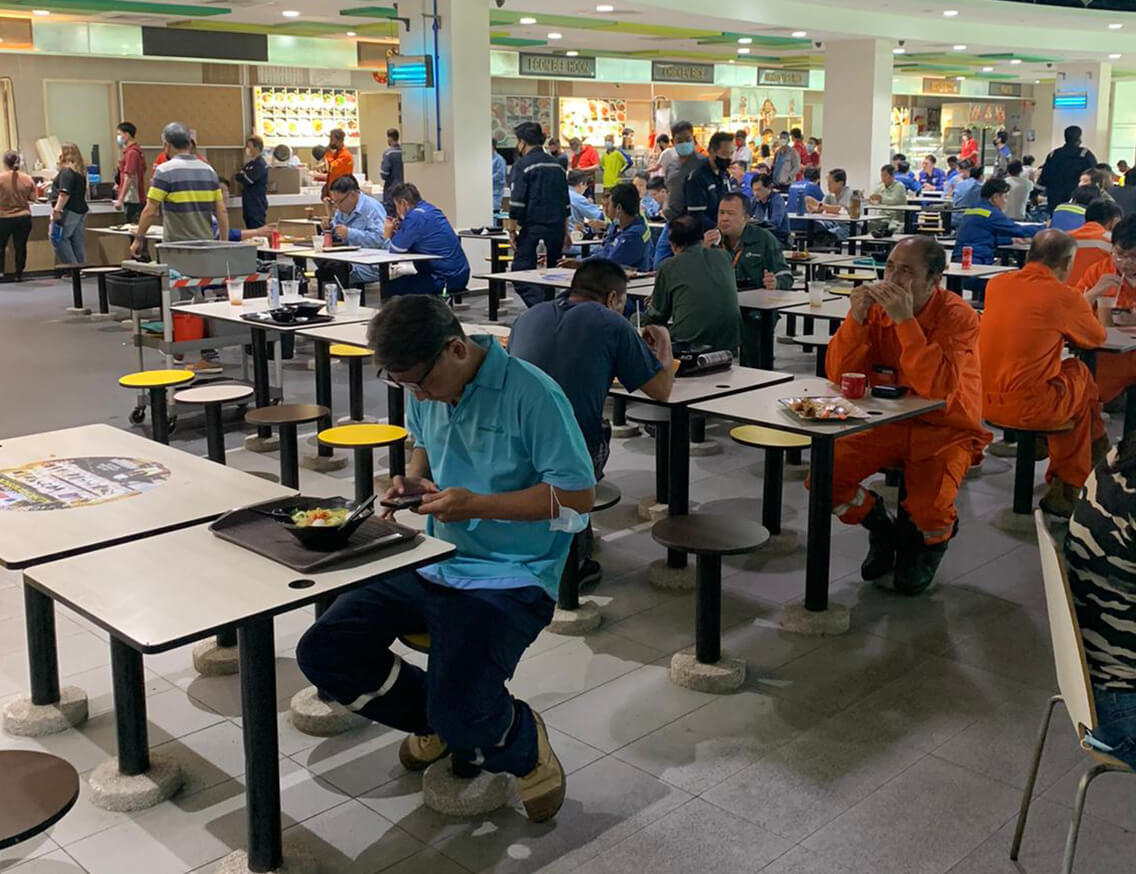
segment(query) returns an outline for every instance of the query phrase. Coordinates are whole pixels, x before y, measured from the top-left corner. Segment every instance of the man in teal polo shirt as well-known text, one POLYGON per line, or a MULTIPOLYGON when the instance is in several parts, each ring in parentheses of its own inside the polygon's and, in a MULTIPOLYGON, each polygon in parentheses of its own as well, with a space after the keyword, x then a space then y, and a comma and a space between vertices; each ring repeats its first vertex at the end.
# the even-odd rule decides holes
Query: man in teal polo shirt
POLYGON ((407 423, 416 443, 404 477, 396 477, 387 497, 422 495, 416 513, 428 516, 427 533, 454 544, 458 553, 447 561, 382 579, 340 597, 302 637, 296 655, 302 671, 321 691, 369 719, 409 733, 398 752, 404 766, 417 771, 451 753, 464 774, 473 766, 514 775, 529 819, 538 823, 554 816, 565 798, 564 774, 541 719, 525 702, 512 698, 505 686, 524 651, 550 620, 573 533, 584 529, 594 497, 594 468, 570 403, 555 382, 534 365, 508 356, 493 337, 468 337, 444 301, 434 296, 413 295, 389 300, 371 324, 369 339, 385 378, 408 389, 407 423), (430 633, 431 649, 427 671, 401 661, 389 648, 400 634, 430 633))

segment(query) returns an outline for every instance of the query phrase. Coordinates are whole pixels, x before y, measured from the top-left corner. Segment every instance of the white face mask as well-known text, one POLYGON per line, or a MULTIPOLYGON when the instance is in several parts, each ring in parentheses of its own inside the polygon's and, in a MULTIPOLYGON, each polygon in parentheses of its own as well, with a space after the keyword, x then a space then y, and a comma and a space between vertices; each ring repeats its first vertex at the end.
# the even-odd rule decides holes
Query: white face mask
POLYGON ((550 484, 550 514, 549 527, 551 531, 572 534, 578 533, 586 529, 588 522, 588 515, 579 513, 571 508, 561 505, 554 489, 550 484))

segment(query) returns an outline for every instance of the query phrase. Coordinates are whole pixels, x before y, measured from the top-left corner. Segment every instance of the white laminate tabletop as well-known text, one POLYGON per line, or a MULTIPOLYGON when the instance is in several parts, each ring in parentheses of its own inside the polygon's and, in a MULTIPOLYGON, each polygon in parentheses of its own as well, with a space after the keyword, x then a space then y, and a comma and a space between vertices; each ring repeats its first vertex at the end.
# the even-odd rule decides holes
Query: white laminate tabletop
POLYGON ((290 257, 301 257, 327 261, 336 261, 368 266, 416 261, 438 260, 440 256, 414 253, 394 253, 384 249, 362 248, 349 251, 325 251, 317 252, 311 248, 298 247, 290 249, 286 254, 290 257))
POLYGON ((1107 335, 1105 343, 1098 347, 1100 351, 1105 351, 1115 353, 1123 353, 1136 351, 1136 328, 1124 328, 1110 327, 1106 329, 1107 335))
POLYGON ((666 401, 653 400, 641 391, 628 392, 617 382, 612 385, 608 394, 644 403, 666 406, 683 406, 714 398, 790 381, 792 374, 746 367, 736 365, 727 370, 686 377, 676 377, 670 396, 666 401))
POLYGON ((108 425, 99 424, 0 440, 0 565, 14 569, 207 520, 235 507, 289 496, 293 490, 108 425))
MULTIPOLYGON (((120 236, 132 238, 136 235, 137 225, 114 227, 97 228, 99 227, 85 228, 90 232, 105 235, 120 236)), ((164 238, 164 231, 160 224, 147 229, 146 239, 153 241, 162 241, 164 238)))
POLYGON ((506 231, 502 230, 495 230, 490 233, 484 233, 480 234, 475 232, 470 229, 462 229, 457 232, 458 238, 469 239, 477 239, 501 241, 508 241, 508 235, 506 231))
POLYGON ((947 268, 944 272, 945 276, 971 277, 976 278, 989 277, 999 273, 1014 271, 1020 269, 1016 266, 974 264, 968 269, 963 269, 960 262, 948 262, 947 268))
POLYGON ((863 206, 864 211, 925 211, 925 207, 920 205, 908 202, 904 204, 884 204, 868 203, 863 206))
POLYGON ((863 256, 848 254, 836 254, 820 253, 810 254, 809 259, 793 259, 786 254, 785 260, 791 266, 807 266, 812 265, 816 266, 851 265, 857 259, 863 256))
MULTIPOLYGON (((566 289, 570 287, 575 270, 567 267, 558 267, 545 270, 534 269, 478 274, 473 278, 527 283, 534 285, 566 289)), ((653 287, 655 275, 643 275, 628 278, 628 291, 653 287)))
POLYGON ((786 216, 791 220, 832 221, 857 222, 868 221, 863 215, 856 218, 850 217, 846 212, 837 214, 823 213, 790 213, 786 216))
POLYGON ((740 310, 775 310, 798 306, 809 302, 808 293, 799 291, 758 289, 756 290, 738 292, 738 302, 740 310))
POLYGON ((849 298, 845 296, 838 296, 824 302, 820 307, 813 307, 807 304, 784 309, 782 313, 798 316, 820 318, 832 321, 843 321, 846 317, 850 308, 849 298))
MULTIPOLYGON (((339 343, 363 347, 367 347, 367 337, 368 323, 350 323, 325 325, 299 330, 298 335, 315 339, 325 340, 331 343, 339 343)), ((472 324, 462 323, 462 328, 466 336, 482 334, 498 337, 508 337, 510 333, 509 327, 499 324, 472 324)))
MULTIPOLYGON (((255 298, 243 302, 240 307, 232 306, 226 299, 201 303, 176 304, 171 307, 173 311, 186 313, 212 320, 231 322, 247 326, 255 326, 275 332, 297 332, 305 329, 306 325, 302 323, 278 324, 271 322, 251 322, 242 318, 244 314, 264 312, 270 309, 267 298, 255 298)), ((342 300, 332 323, 326 323, 320 327, 369 322, 379 310, 361 306, 356 313, 348 314, 343 312, 342 300)), ((298 298, 294 299, 288 298, 283 302, 298 302, 319 303, 316 299, 298 298)), ((324 314, 324 310, 320 309, 320 314, 324 314)))
POLYGON ((408 543, 327 570, 305 574, 214 536, 205 524, 192 527, 45 564, 25 572, 25 580, 54 599, 61 602, 144 653, 157 652, 210 635, 225 626, 255 617, 282 613, 380 576, 440 561, 454 554, 451 544, 423 535, 408 543), (311 580, 313 585, 300 588, 289 587, 296 580, 311 580))
POLYGON ((839 437, 920 415, 945 407, 945 401, 927 400, 908 393, 904 398, 892 400, 875 398, 869 395, 851 402, 872 415, 867 418, 830 421, 804 421, 779 402, 781 398, 807 396, 839 396, 839 388, 825 379, 811 377, 797 379, 790 383, 733 395, 695 404, 691 408, 693 412, 704 413, 751 424, 757 424, 808 436, 819 435, 839 437))

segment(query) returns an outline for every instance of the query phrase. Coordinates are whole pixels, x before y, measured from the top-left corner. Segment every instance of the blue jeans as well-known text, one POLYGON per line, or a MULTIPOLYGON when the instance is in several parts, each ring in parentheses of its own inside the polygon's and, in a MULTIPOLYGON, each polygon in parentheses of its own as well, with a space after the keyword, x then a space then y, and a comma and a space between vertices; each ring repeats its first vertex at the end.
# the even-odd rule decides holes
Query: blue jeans
POLYGON ((84 230, 86 214, 82 214, 64 210, 62 222, 62 238, 56 246, 56 251, 61 263, 74 264, 86 264, 84 230))
POLYGON ((1136 769, 1136 692, 1116 692, 1093 687, 1098 720, 1098 728, 1093 734, 1093 738, 1105 747, 1112 748, 1104 751, 1136 769))
POLYGON ((456 758, 482 766, 485 770, 523 776, 536 767, 537 753, 535 721, 526 703, 513 699, 505 687, 523 653, 553 616, 554 601, 538 586, 515 589, 455 589, 430 583, 410 570, 341 595, 299 641, 296 660, 306 677, 321 691, 365 717, 398 730, 420 735, 439 734, 456 758), (432 637, 429 663, 426 671, 400 660, 389 648, 399 634, 427 633, 432 637))

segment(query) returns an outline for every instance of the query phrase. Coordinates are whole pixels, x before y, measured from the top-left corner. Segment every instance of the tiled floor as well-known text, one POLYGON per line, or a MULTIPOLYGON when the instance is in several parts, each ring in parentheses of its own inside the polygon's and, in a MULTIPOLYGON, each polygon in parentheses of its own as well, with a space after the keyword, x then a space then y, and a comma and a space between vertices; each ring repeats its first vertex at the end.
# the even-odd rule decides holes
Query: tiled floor
MULTIPOLYGON (((669 655, 693 642, 692 596, 659 592, 646 584, 646 563, 661 553, 630 510, 652 487, 653 447, 646 437, 617 442, 608 471, 626 500, 598 517, 606 579, 591 595, 605 614, 603 628, 581 639, 543 633, 517 669, 512 689, 544 713, 569 776, 567 802, 554 823, 532 826, 514 806, 467 822, 438 816, 421 805, 420 778, 397 765, 398 735, 375 726, 329 740, 302 735, 287 723, 287 699, 303 683, 292 651, 310 616, 304 612, 277 620, 281 765, 286 842, 316 853, 328 874, 511 872, 762 874, 1039 874, 1058 871, 1076 781, 1086 765, 1061 711, 1055 721, 1020 862, 1010 863, 1008 849, 1037 721, 1055 682, 1036 549, 1030 541, 994 529, 989 520, 1010 498, 1011 472, 1004 460, 988 459, 984 476, 964 483, 959 503, 963 523, 930 594, 910 600, 858 581, 863 532, 836 526, 830 547, 834 599, 852 609, 852 631, 838 638, 809 638, 780 631, 778 611, 802 594, 804 555, 738 557, 727 562, 723 606, 724 647, 748 662, 748 682, 734 695, 713 696, 676 688, 666 678, 669 655)), ((0 871, 22 874, 181 874, 212 871, 217 859, 244 844, 240 709, 236 678, 198 679, 185 649, 146 659, 152 744, 181 761, 189 780, 178 797, 134 816, 108 813, 90 805, 85 788, 74 810, 45 836, 0 853, 0 871)), ((69 291, 59 283, 0 286, 0 370, 10 374, 32 359, 45 362, 33 385, 21 379, 1 411, 0 435, 19 434, 95 420, 124 425, 130 402, 113 379, 134 366, 120 329, 60 319, 69 291)), ((65 756, 84 774, 112 754, 115 745, 106 635, 61 609, 59 646, 62 675, 90 695, 92 719, 80 729, 37 741, 0 735, 0 748, 40 748, 65 756)), ((1108 774, 1094 784, 1085 818, 1076 871, 1115 874, 1136 870, 1136 780, 1108 774)), ((726 440, 724 426, 710 428, 725 452, 692 462, 692 499, 706 507, 759 518, 761 459, 726 440)), ((0 577, 0 699, 21 691, 26 683, 20 579, 10 572, 0 577)), ((799 476, 785 485, 785 524, 803 531, 807 498, 799 476)), ((304 472, 304 488, 328 494, 350 489, 348 469, 329 478, 304 472)), ((288 396, 308 401, 313 378, 301 364, 285 368, 288 396)), ((778 367, 811 374, 812 362, 794 347, 778 346, 778 367)), ((271 471, 277 460, 230 449, 231 465, 271 471)), ((202 453, 201 432, 184 419, 174 444, 202 453)), ((381 391, 368 384, 368 409, 382 410, 381 391)), ((336 370, 337 403, 345 403, 345 376, 336 370)))

